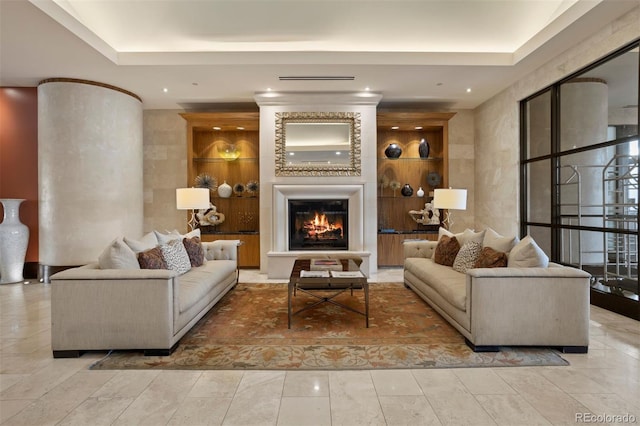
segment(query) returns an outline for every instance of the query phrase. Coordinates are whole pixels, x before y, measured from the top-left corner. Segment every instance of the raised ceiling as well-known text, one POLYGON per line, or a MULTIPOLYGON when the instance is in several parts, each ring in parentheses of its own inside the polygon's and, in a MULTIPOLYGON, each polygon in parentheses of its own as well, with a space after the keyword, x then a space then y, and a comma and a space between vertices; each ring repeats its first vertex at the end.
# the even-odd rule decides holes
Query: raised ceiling
POLYGON ((140 95, 146 108, 207 108, 213 104, 253 102, 254 93, 269 90, 287 92, 355 92, 368 89, 383 95, 383 102, 429 104, 439 108, 474 108, 528 72, 638 5, 638 0, 340 0, 163 0, 4 0, 0 2, 0 85, 5 86, 35 86, 42 79, 54 77, 82 78, 115 85, 140 95), (283 81, 279 77, 350 77, 354 79, 283 81))

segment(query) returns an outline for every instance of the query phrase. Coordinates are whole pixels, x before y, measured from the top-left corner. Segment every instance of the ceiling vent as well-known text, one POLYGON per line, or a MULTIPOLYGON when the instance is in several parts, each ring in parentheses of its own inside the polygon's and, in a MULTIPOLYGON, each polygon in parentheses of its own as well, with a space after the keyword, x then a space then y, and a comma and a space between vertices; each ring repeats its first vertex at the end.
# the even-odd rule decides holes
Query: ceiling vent
POLYGON ((353 76, 280 76, 279 79, 281 81, 351 81, 356 78, 353 76))

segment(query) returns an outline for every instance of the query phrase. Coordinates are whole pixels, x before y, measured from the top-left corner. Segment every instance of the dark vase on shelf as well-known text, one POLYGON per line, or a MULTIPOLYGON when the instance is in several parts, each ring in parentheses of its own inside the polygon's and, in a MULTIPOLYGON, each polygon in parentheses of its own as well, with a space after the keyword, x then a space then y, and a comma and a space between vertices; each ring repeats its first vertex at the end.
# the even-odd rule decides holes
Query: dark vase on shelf
POLYGON ((396 159, 400 157, 402 153, 402 149, 396 144, 395 143, 391 143, 385 150, 384 152, 386 156, 387 157, 391 159, 396 159))
POLYGON ((420 142, 418 147, 419 153, 420 158, 426 159, 429 155, 430 151, 430 147, 428 142, 426 138, 422 138, 420 142))
POLYGON ((404 185, 401 190, 401 194, 406 197, 408 197, 412 195, 413 193, 413 189, 408 183, 404 185))

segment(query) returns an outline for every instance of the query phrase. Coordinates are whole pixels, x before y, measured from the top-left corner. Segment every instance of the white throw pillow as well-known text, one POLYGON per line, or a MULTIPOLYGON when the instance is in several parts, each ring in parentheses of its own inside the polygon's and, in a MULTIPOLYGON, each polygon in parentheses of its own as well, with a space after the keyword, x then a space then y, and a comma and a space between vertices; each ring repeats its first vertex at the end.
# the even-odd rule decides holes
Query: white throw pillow
POLYGON ((187 252, 183 244, 181 239, 176 239, 160 246, 160 248, 168 269, 173 270, 181 274, 191 270, 191 263, 187 252))
POLYGON ((495 250, 500 252, 509 253, 518 242, 520 240, 516 237, 506 237, 499 234, 491 228, 487 228, 485 234, 484 239, 482 243, 483 247, 489 247, 495 250))
POLYGON ((480 255, 482 249, 482 245, 475 241, 467 241, 460 249, 454 261, 453 265, 453 269, 459 272, 464 273, 469 269, 473 268, 475 263, 480 255))
POLYGON ((125 237, 124 238, 124 242, 136 253, 137 253, 151 249, 157 246, 158 242, 154 232, 149 232, 140 239, 139 240, 135 240, 125 237))
POLYGON ((508 267, 521 267, 525 268, 536 267, 540 267, 544 268, 548 267, 549 260, 548 257, 532 238, 532 237, 528 235, 514 246, 508 256, 508 267))
POLYGON ((169 242, 177 239, 181 240, 185 238, 201 237, 201 232, 199 227, 185 234, 181 234, 176 230, 170 232, 165 234, 155 231, 154 232, 158 242, 160 245, 169 243, 169 242))
POLYGON ((136 254, 123 240, 120 236, 109 244, 101 254, 98 259, 100 269, 140 269, 136 254))
POLYGON ((464 229, 466 230, 462 233, 462 237, 457 239, 460 241, 461 246, 471 241, 475 242, 482 245, 484 238, 485 234, 485 230, 478 232, 474 232, 474 230, 468 229, 464 229))

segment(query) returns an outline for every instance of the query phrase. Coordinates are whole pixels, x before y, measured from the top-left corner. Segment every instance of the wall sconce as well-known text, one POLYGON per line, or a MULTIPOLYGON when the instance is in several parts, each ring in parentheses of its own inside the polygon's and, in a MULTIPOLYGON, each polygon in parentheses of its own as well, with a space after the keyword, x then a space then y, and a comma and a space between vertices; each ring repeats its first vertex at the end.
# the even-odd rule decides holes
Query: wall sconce
POLYGON ((466 210, 467 193, 467 189, 454 189, 450 188, 446 189, 435 189, 433 202, 434 208, 446 209, 443 223, 446 229, 450 229, 453 224, 452 216, 449 210, 466 210))
POLYGON ((178 188, 176 191, 176 208, 179 210, 192 210, 191 218, 188 223, 191 232, 197 224, 197 221, 195 215, 195 210, 204 209, 208 209, 210 205, 210 191, 206 188, 178 188))

